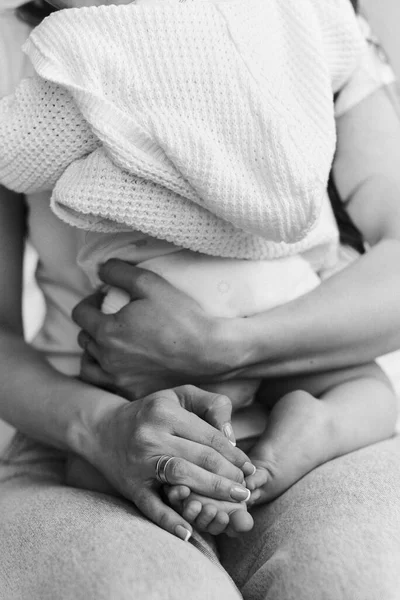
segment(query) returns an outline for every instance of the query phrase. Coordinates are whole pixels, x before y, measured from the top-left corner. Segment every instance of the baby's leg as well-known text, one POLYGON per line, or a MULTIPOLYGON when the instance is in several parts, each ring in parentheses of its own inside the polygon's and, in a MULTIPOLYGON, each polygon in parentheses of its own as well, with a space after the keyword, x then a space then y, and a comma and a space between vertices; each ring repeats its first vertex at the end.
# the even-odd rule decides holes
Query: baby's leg
POLYGON ((203 389, 210 392, 224 395, 229 397, 232 403, 233 412, 238 409, 246 407, 253 403, 257 392, 260 386, 261 380, 255 379, 233 379, 235 380, 224 381, 210 384, 206 384, 199 386, 203 389))
MULTIPOLYGON (((232 535, 249 531, 253 525, 253 519, 247 511, 246 502, 239 503, 227 502, 201 496, 194 493, 184 486, 172 486, 166 488, 165 491, 171 505, 201 532, 207 532, 213 535, 217 535, 223 532, 232 535)), ((243 379, 204 385, 200 387, 211 392, 226 395, 231 399, 234 410, 251 404, 259 387, 260 381, 243 379)))
MULTIPOLYGON (((314 468, 334 458, 387 438, 393 434, 397 415, 397 401, 387 378, 375 363, 350 369, 306 377, 292 381, 299 389, 288 392, 272 407, 265 432, 248 454, 257 468, 256 473, 246 478, 247 486, 253 492, 252 501, 262 502, 269 501, 278 496, 314 468), (261 483, 267 475, 267 483, 261 483)), ((264 387, 261 393, 267 395, 266 400, 269 404, 268 389, 264 387)))

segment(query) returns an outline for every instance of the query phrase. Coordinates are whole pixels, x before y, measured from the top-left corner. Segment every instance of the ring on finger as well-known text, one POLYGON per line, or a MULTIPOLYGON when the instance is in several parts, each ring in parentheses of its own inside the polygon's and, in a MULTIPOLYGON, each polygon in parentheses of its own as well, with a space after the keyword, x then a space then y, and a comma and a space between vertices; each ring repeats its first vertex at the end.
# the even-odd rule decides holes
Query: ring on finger
POLYGON ((157 462, 155 472, 156 470, 156 477, 159 482, 163 484, 170 484, 167 477, 167 469, 168 465, 175 457, 168 455, 164 455, 159 458, 157 462))

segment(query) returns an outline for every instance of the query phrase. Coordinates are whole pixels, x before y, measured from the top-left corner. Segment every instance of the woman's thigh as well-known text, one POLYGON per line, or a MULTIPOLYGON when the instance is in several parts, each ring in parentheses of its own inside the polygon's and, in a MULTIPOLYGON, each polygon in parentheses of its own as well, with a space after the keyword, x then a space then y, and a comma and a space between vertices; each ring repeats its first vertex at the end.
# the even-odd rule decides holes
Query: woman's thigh
POLYGON ((183 542, 160 529, 141 516, 132 505, 116 498, 66 487, 62 483, 62 461, 59 454, 45 451, 46 460, 31 448, 31 452, 19 453, 17 458, 4 457, 0 462, 0 597, 9 600, 81 600, 176 600, 183 599, 236 600, 240 597, 226 573, 192 545, 183 542))
POLYGON ((302 479, 273 503, 257 508, 254 512, 255 526, 252 532, 240 539, 224 539, 220 545, 222 564, 235 580, 245 600, 389 600, 398 600, 400 592, 400 436, 337 459, 320 467, 302 479))

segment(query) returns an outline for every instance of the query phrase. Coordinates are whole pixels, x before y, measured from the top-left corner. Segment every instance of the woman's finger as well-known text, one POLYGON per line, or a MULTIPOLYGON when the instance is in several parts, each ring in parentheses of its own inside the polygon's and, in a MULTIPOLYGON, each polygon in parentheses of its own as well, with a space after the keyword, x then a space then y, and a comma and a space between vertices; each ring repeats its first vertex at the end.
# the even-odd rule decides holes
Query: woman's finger
POLYGON ((113 383, 111 377, 103 371, 96 361, 87 353, 85 351, 82 356, 81 363, 80 378, 84 381, 91 384, 102 388, 109 389, 113 389, 113 383))
POLYGON ((189 440, 183 440, 179 437, 175 437, 173 444, 174 450, 170 449, 174 456, 184 458, 191 463, 208 471, 226 478, 233 482, 237 482, 245 486, 245 479, 243 471, 239 468, 235 466, 218 452, 212 448, 203 445, 189 440))
POLYGON ((186 386, 175 388, 175 391, 179 398, 183 407, 195 414, 223 433, 233 445, 237 445, 231 423, 232 409, 232 403, 228 397, 220 394, 216 394, 202 390, 194 386, 186 386))
POLYGON ((99 275, 103 282, 109 285, 123 289, 129 294, 132 300, 147 298, 150 295, 155 295, 167 299, 174 294, 175 288, 168 282, 160 276, 146 269, 142 269, 133 265, 117 259, 110 259, 100 267, 99 275))
POLYGON ((78 344, 84 352, 93 358, 99 363, 100 357, 100 353, 98 347, 96 343, 90 335, 85 331, 81 330, 78 335, 77 340, 78 344))
POLYGON ((72 319, 78 326, 89 334, 93 339, 97 339, 99 328, 104 327, 104 323, 114 318, 114 315, 104 315, 101 311, 101 306, 98 301, 99 299, 98 292, 82 300, 72 311, 72 319))
POLYGON ((205 470, 196 465, 191 463, 184 459, 177 457, 173 457, 167 464, 164 474, 169 485, 184 485, 188 487, 193 491, 205 496, 212 498, 229 501, 240 502, 246 501, 250 498, 251 492, 238 483, 233 483, 228 479, 205 470))
POLYGON ((133 500, 138 509, 147 517, 160 527, 168 532, 184 541, 188 541, 192 534, 192 526, 177 513, 163 502, 159 496, 157 491, 145 487, 133 500))
POLYGON ((203 414, 203 409, 198 409, 195 399, 199 398, 201 402, 203 395, 212 404, 215 394, 190 386, 182 386, 181 388, 167 389, 152 395, 145 399, 145 405, 147 409, 146 416, 150 422, 169 425, 169 433, 176 437, 195 442, 214 449, 236 467, 248 475, 254 472, 254 468, 246 454, 238 448, 234 447, 224 435, 214 427, 210 425, 195 413, 203 414), (189 408, 185 408, 185 395, 192 396, 191 409, 195 412, 190 412, 189 408), (179 389, 179 396, 175 391, 179 389), (244 468, 246 464, 248 469, 244 468))
POLYGON ((171 424, 173 434, 183 439, 191 441, 213 449, 221 455, 234 466, 241 470, 247 475, 254 472, 254 468, 251 464, 250 460, 244 452, 238 448, 233 446, 225 436, 219 431, 194 414, 186 411, 181 415, 175 413, 175 417, 171 424))

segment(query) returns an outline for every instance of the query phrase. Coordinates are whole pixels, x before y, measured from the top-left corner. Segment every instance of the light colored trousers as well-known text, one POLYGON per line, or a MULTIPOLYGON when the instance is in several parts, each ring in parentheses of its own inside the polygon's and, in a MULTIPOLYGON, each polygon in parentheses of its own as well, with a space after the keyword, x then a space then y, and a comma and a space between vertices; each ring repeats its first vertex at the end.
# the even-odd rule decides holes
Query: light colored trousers
POLYGON ((0 599, 5 600, 235 600, 241 597, 229 576, 233 578, 245 600, 398 600, 400 596, 400 436, 328 463, 305 477, 274 502, 254 510, 255 528, 241 539, 219 538, 219 562, 205 543, 186 544, 147 521, 130 503, 104 495, 66 487, 64 483, 64 455, 18 435, 2 457, 0 463, 0 599))

